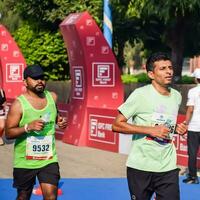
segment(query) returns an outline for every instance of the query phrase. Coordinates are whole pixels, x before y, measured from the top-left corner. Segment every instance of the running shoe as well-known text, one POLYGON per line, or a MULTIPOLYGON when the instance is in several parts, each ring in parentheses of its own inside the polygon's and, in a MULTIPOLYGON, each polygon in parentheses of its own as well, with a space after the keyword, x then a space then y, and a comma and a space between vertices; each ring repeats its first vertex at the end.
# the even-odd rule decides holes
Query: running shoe
POLYGON ((199 184, 199 180, 198 177, 193 177, 189 176, 185 179, 183 179, 183 183, 190 184, 199 184))

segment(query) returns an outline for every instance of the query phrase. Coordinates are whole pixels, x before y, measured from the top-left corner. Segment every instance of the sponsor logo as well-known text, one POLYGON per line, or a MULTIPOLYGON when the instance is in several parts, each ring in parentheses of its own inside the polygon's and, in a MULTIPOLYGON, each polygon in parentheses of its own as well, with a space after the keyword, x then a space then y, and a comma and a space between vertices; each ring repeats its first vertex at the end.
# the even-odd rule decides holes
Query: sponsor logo
POLYGON ((91 115, 93 114, 89 115, 89 140, 97 141, 103 143, 116 144, 116 133, 112 132, 112 124, 114 117, 99 115, 91 115))
POLYGON ((101 87, 106 87, 104 86, 110 87, 114 87, 115 83, 115 78, 114 65, 116 64, 112 63, 102 63, 98 62, 100 63, 92 63, 92 86, 101 87))
POLYGON ((21 82, 23 80, 23 76, 22 73, 24 68, 24 64, 20 63, 7 63, 6 66, 6 81, 9 82, 21 82))

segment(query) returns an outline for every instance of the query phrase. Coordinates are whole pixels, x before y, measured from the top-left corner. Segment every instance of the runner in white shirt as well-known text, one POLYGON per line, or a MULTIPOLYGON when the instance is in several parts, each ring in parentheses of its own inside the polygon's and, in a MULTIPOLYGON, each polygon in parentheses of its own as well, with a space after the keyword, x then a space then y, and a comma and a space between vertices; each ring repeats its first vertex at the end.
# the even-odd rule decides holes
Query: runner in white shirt
POLYGON ((188 137, 187 141, 188 149, 188 157, 189 155, 188 162, 188 166, 189 172, 187 178, 183 180, 184 183, 195 184, 199 184, 199 181, 197 175, 197 156, 198 150, 200 143, 200 68, 197 68, 194 72, 194 76, 196 80, 197 84, 197 86, 189 90, 188 95, 187 105, 186 118, 186 122, 188 125, 188 137))

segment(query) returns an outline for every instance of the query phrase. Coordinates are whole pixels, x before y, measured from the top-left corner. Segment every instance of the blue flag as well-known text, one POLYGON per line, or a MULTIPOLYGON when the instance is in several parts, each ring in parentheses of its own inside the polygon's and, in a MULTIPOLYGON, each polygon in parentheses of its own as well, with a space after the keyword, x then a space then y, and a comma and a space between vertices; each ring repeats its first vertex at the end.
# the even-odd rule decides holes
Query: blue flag
POLYGON ((111 49, 112 47, 112 34, 113 30, 112 25, 112 17, 111 6, 109 0, 104 0, 104 19, 103 30, 104 36, 108 43, 110 47, 111 49))

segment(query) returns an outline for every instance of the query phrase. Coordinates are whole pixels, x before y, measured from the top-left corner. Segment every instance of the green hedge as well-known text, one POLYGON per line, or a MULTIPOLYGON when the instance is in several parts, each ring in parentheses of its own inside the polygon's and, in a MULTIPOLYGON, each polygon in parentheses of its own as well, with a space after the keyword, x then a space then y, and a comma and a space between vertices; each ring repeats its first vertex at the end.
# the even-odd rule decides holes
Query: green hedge
POLYGON ((182 78, 181 83, 184 84, 194 84, 195 82, 194 78, 186 75, 182 76, 182 78))
MULTIPOLYGON (((150 83, 150 79, 148 77, 146 73, 142 73, 134 75, 126 74, 122 75, 121 77, 122 81, 124 84, 135 83, 150 83)), ((194 84, 195 82, 194 83, 194 78, 186 75, 184 75, 179 83, 182 84, 194 84)))
POLYGON ((139 74, 134 75, 126 74, 122 75, 121 77, 122 81, 124 84, 135 83, 149 83, 150 81, 150 80, 147 75, 146 73, 141 73, 139 74))

